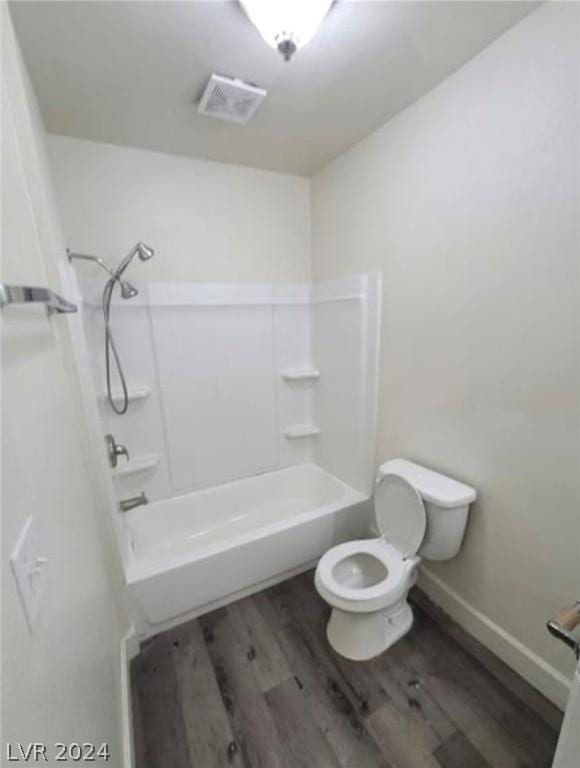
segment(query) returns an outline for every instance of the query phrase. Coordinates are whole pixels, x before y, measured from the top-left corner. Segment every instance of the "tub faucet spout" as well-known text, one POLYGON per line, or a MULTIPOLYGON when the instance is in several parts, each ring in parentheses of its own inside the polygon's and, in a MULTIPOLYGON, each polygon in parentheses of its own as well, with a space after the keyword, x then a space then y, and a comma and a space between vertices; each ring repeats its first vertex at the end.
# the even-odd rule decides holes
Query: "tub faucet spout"
POLYGON ((149 502, 145 492, 142 492, 140 495, 119 501, 119 508, 121 512, 127 512, 139 506, 148 504, 149 502))

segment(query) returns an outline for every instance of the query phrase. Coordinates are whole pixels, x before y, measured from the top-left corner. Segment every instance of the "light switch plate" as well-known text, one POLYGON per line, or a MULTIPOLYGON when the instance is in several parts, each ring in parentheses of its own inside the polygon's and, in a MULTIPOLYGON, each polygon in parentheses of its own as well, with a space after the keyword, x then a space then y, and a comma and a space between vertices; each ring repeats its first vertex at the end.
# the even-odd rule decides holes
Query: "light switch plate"
POLYGON ((11 556, 10 561, 18 589, 29 630, 32 632, 35 621, 37 617, 46 582, 46 572, 47 558, 41 554, 36 526, 32 517, 29 517, 26 522, 11 556))

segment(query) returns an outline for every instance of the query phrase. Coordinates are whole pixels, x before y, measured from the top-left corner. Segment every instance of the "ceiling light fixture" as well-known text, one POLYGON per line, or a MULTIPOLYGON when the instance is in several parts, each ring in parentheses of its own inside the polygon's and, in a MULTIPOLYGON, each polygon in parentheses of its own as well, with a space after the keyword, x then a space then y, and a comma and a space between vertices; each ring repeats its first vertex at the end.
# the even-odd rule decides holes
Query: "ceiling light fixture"
POLYGON ((317 31, 334 0, 240 0, 248 16, 268 44, 282 54, 285 61, 289 61, 294 53, 309 42, 317 31))

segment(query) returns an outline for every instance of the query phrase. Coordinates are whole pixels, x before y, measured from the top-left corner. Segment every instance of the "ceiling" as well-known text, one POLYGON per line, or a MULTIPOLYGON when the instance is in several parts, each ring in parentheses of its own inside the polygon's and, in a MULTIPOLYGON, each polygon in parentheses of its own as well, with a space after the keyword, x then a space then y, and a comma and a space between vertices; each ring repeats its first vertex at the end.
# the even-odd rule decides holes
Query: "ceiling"
POLYGON ((309 176, 419 98, 536 7, 539 3, 484 0, 480 2, 336 1, 315 38, 288 63, 261 39, 237 2, 214 0, 186 2, 149 2, 90 0, 59 2, 12 1, 12 16, 48 131, 81 138, 309 176), (211 72, 238 77, 268 89, 268 96, 253 119, 244 127, 197 115, 196 103, 211 72))

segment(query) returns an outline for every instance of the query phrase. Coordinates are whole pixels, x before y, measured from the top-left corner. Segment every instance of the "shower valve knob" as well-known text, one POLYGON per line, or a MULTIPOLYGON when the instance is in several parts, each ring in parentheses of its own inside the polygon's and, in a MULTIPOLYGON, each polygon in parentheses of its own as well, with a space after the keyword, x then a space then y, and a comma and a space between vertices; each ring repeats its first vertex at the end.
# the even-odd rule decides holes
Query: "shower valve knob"
POLYGON ((124 456, 128 462, 129 460, 129 453, 126 447, 120 444, 116 443, 115 439, 112 434, 107 434, 105 439, 106 443, 109 462, 111 467, 114 468, 117 466, 119 456, 124 456))

